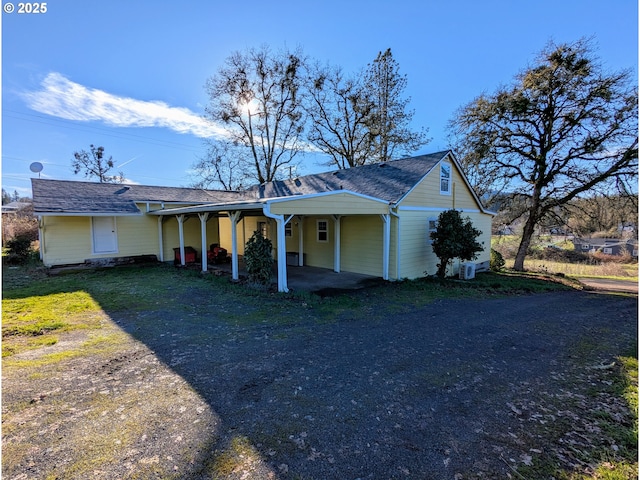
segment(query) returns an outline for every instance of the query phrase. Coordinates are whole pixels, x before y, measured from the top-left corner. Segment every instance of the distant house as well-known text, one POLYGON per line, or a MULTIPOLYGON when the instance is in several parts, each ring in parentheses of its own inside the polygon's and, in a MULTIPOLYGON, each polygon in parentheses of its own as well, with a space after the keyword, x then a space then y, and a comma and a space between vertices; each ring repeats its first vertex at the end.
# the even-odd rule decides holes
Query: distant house
MULTIPOLYGON (((186 261, 185 252, 200 258, 203 272, 207 270, 207 251, 211 244, 217 244, 231 252, 233 278, 238 278, 238 256, 243 255, 245 242, 258 229, 273 242, 278 268, 278 290, 287 291, 287 258, 292 263, 365 274, 392 280, 420 277, 436 271, 437 259, 432 249, 429 234, 434 229, 439 212, 453 208, 462 211, 482 233, 480 240, 486 247, 477 260, 478 269, 488 266, 489 259, 492 213, 485 209, 465 178, 453 153, 446 151, 437 153, 268 183, 240 192, 32 179, 35 212, 40 218, 41 258, 46 266, 80 263, 94 259, 143 255, 156 255, 160 261, 186 261)), ((456 273, 459 265, 454 265, 450 273, 456 273)))
POLYGON ((626 253, 630 254, 636 258, 638 255, 638 241, 634 239, 618 239, 596 238, 581 238, 577 237, 573 239, 574 246, 574 250, 584 253, 593 253, 600 252, 609 255, 622 255, 626 253))
POLYGON ((12 202, 5 204, 1 206, 1 210, 2 214, 9 214, 9 215, 18 213, 24 209, 32 206, 32 202, 20 201, 12 201, 12 202))

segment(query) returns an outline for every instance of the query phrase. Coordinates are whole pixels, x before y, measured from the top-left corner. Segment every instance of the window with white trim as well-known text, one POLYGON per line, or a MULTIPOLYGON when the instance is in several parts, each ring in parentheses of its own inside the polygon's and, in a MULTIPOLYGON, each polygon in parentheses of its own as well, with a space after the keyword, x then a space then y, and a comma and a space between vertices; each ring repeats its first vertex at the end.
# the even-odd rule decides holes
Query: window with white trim
POLYGON ((268 233, 267 222, 258 222, 257 225, 258 228, 257 229, 261 234, 264 238, 268 238, 268 233))
POLYGON ((292 227, 291 222, 290 222, 285 225, 285 237, 292 237, 292 227))
POLYGON ((320 242, 328 242, 328 221, 323 219, 319 220, 317 220, 317 241, 320 242))
POLYGON ((440 194, 447 194, 447 195, 451 193, 451 165, 446 163, 440 163, 440 194))
POLYGON ((433 217, 428 219, 427 224, 427 241, 428 245, 432 245, 433 241, 431 237, 431 233, 436 231, 437 229, 437 225, 438 221, 437 217, 433 217))

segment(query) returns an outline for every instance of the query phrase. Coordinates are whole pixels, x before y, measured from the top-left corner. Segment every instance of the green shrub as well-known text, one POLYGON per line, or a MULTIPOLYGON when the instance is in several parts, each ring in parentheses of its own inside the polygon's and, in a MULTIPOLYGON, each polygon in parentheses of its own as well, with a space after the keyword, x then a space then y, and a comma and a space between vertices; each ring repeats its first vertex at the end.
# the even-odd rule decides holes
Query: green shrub
POLYGON ((505 265, 505 261, 501 253, 491 248, 490 253, 490 270, 496 272, 500 271, 505 265))
POLYGON ((9 263, 25 263, 30 258, 32 250, 31 243, 32 242, 30 237, 26 235, 19 235, 5 242, 7 250, 9 263))
POLYGON ((272 242, 263 236, 259 231, 255 231, 252 236, 245 245, 244 259, 250 281, 265 285, 269 283, 271 278, 273 262, 272 251, 272 242))
POLYGON ((483 233, 474 227, 470 217, 463 218, 460 212, 454 209, 442 212, 438 217, 436 230, 430 233, 433 251, 440 261, 437 267, 438 269, 436 273, 439 278, 445 278, 447 267, 454 258, 458 258, 462 261, 474 260, 483 249, 483 246, 476 239, 483 233))

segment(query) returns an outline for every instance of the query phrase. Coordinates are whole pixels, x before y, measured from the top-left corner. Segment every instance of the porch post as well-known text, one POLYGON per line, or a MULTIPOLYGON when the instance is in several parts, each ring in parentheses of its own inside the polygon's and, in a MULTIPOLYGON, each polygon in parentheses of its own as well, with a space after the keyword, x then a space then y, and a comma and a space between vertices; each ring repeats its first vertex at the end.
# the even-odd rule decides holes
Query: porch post
POLYGON ((160 262, 164 262, 164 256, 163 235, 163 216, 161 215, 159 216, 158 217, 158 227, 159 249, 159 260, 160 262))
POLYGON ((238 264, 237 231, 237 225, 241 212, 239 211, 235 211, 233 212, 227 212, 230 219, 231 226, 232 246, 232 279, 237 281, 239 279, 238 264))
POLYGON ((44 262, 45 244, 44 229, 45 231, 44 222, 44 217, 38 215, 38 229, 39 251, 39 256, 40 260, 44 262))
POLYGON ((285 224, 294 216, 292 214, 286 221, 283 214, 274 214, 270 212, 270 204, 266 203, 263 207, 263 212, 266 217, 276 220, 277 232, 277 268, 278 276, 277 280, 278 284, 278 292, 288 292, 287 277, 286 252, 285 224))
POLYGON ((208 262, 207 255, 207 246, 206 227, 207 221, 209 214, 208 212, 198 213, 201 223, 201 237, 202 253, 201 257, 202 267, 202 271, 205 272, 207 271, 208 262))
POLYGON ((177 215, 176 217, 178 222, 179 230, 179 243, 180 253, 181 265, 184 266, 186 265, 185 253, 184 238, 183 224, 185 219, 185 215, 177 215))
POLYGON ((341 235, 340 231, 341 221, 341 215, 333 215, 334 223, 334 272, 340 273, 341 257, 341 248, 340 239, 341 235))
POLYGON ((390 214, 381 214, 380 216, 383 222, 383 247, 382 258, 383 266, 382 264, 383 276, 383 280, 389 280, 389 260, 390 238, 390 214))
POLYGON ((303 223, 304 217, 302 216, 298 217, 299 221, 298 226, 299 248, 298 247, 299 254, 298 261, 298 266, 304 266, 304 253, 303 248, 304 250, 303 244, 304 246, 303 239, 303 223))

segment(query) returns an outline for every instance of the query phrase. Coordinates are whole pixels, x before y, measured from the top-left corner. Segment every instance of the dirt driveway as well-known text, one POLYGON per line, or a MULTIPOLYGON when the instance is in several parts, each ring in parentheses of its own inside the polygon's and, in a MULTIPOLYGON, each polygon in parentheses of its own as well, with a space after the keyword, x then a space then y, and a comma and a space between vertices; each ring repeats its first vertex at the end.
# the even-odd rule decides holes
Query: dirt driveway
POLYGON ((591 407, 587 389, 605 388, 611 371, 601 368, 637 345, 637 298, 568 291, 505 298, 440 300, 407 313, 367 310, 345 314, 330 321, 315 321, 313 311, 289 311, 295 322, 220 322, 234 314, 233 307, 213 299, 200 310, 189 306, 202 292, 194 291, 189 298, 173 299, 153 311, 119 311, 105 316, 105 335, 116 335, 111 349, 97 351, 93 357, 70 358, 60 365, 40 367, 27 375, 3 377, 3 454, 12 468, 3 467, 3 479, 90 478, 385 479, 436 479, 507 478, 515 469, 549 455, 568 469, 582 467, 569 451, 554 457, 568 441, 578 451, 589 427, 580 416, 591 407))

